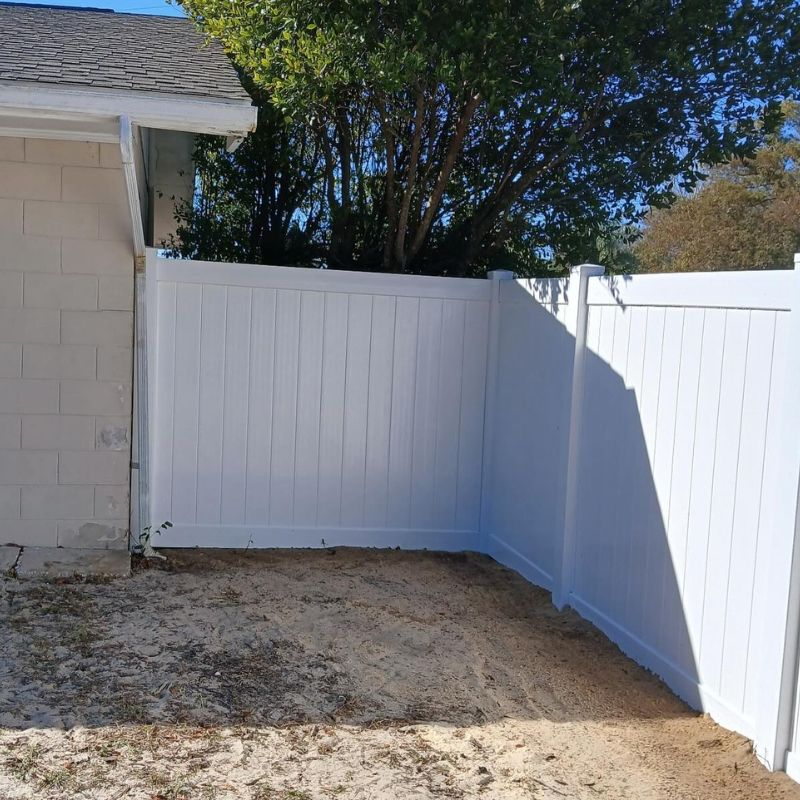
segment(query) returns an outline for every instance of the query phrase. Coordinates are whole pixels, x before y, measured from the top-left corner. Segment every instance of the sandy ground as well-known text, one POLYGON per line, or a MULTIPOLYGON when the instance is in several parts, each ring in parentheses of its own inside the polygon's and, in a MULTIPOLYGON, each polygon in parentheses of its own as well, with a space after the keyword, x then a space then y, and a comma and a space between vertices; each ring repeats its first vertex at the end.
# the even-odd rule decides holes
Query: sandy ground
POLYGON ((543 592, 484 557, 338 549, 312 552, 171 552, 166 568, 139 569, 131 579, 102 584, 2 580, 0 611, 0 798, 73 798, 307 800, 322 798, 474 798, 727 800, 733 798, 800 799, 800 788, 783 775, 769 775, 750 753, 750 743, 695 714, 575 614, 556 612, 543 592))

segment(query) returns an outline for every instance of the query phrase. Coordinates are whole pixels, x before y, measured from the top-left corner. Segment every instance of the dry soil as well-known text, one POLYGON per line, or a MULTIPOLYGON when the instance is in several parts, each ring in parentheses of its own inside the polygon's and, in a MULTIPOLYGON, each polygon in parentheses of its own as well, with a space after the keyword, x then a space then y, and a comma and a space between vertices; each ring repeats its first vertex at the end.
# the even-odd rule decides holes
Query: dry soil
POLYGON ((555 612, 548 594, 482 556, 337 549, 333 551, 169 552, 166 566, 141 565, 131 579, 102 583, 2 580, 0 607, 0 798, 128 798, 132 800, 386 798, 473 798, 615 800, 800 800, 800 788, 783 775, 767 773, 750 752, 750 743, 691 710, 576 614, 555 612))

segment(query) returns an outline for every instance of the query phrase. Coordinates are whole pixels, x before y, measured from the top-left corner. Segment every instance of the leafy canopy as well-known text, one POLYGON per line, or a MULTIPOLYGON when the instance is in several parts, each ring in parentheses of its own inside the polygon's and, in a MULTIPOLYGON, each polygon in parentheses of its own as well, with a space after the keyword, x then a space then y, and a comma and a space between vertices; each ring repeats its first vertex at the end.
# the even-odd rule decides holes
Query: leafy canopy
POLYGON ((797 86, 800 45, 796 0, 575 0, 187 0, 182 5, 208 33, 219 38, 239 66, 264 90, 284 120, 307 126, 320 145, 321 183, 327 211, 327 260, 331 266, 469 275, 489 263, 529 271, 545 260, 569 261, 611 221, 635 221, 646 205, 668 205, 674 190, 689 191, 700 178, 698 164, 717 164, 733 154, 748 155, 779 122, 778 101, 797 86), (761 130, 753 122, 760 115, 766 120, 761 130))
POLYGON ((643 237, 633 249, 641 271, 683 271, 768 268, 787 268, 792 265, 793 254, 800 251, 800 106, 793 104, 786 107, 787 121, 780 131, 768 137, 766 144, 750 158, 735 159, 711 169, 706 181, 695 193, 678 199, 670 208, 649 214, 643 237))

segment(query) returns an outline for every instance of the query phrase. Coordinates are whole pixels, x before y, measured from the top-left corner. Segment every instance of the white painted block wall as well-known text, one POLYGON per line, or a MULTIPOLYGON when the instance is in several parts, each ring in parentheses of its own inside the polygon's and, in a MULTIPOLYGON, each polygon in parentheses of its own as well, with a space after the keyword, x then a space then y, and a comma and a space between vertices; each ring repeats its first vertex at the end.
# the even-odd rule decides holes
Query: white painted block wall
POLYGON ((117 145, 0 137, 0 543, 46 546, 124 548, 128 542, 131 403, 133 266, 130 244, 130 224, 117 145))

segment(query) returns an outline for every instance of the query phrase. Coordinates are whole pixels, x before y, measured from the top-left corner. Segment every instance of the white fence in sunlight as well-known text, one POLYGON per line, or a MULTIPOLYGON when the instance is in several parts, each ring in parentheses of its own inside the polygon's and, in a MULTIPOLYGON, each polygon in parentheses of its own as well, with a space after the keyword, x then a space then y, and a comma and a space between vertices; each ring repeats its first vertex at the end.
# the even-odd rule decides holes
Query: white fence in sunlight
POLYGON ((157 544, 177 546, 318 546, 326 544, 481 550, 553 592, 555 604, 572 606, 691 704, 754 740, 756 752, 767 765, 800 776, 797 700, 800 570, 794 565, 800 442, 800 271, 603 277, 600 267, 580 267, 569 279, 520 281, 503 272, 486 281, 363 274, 160 260, 152 253, 148 263, 151 519, 174 523, 157 544))
POLYGON ((633 658, 657 673, 681 696, 722 723, 755 740, 758 753, 770 765, 783 758, 770 743, 783 722, 777 719, 781 684, 785 648, 796 650, 789 628, 789 571, 793 548, 800 435, 798 406, 790 407, 792 354, 794 315, 789 313, 799 286, 796 273, 782 272, 585 278, 585 303, 577 286, 560 281, 504 281, 500 293, 497 400, 492 447, 491 512, 485 524, 489 553, 551 590, 558 605, 569 605, 599 626, 633 658))

